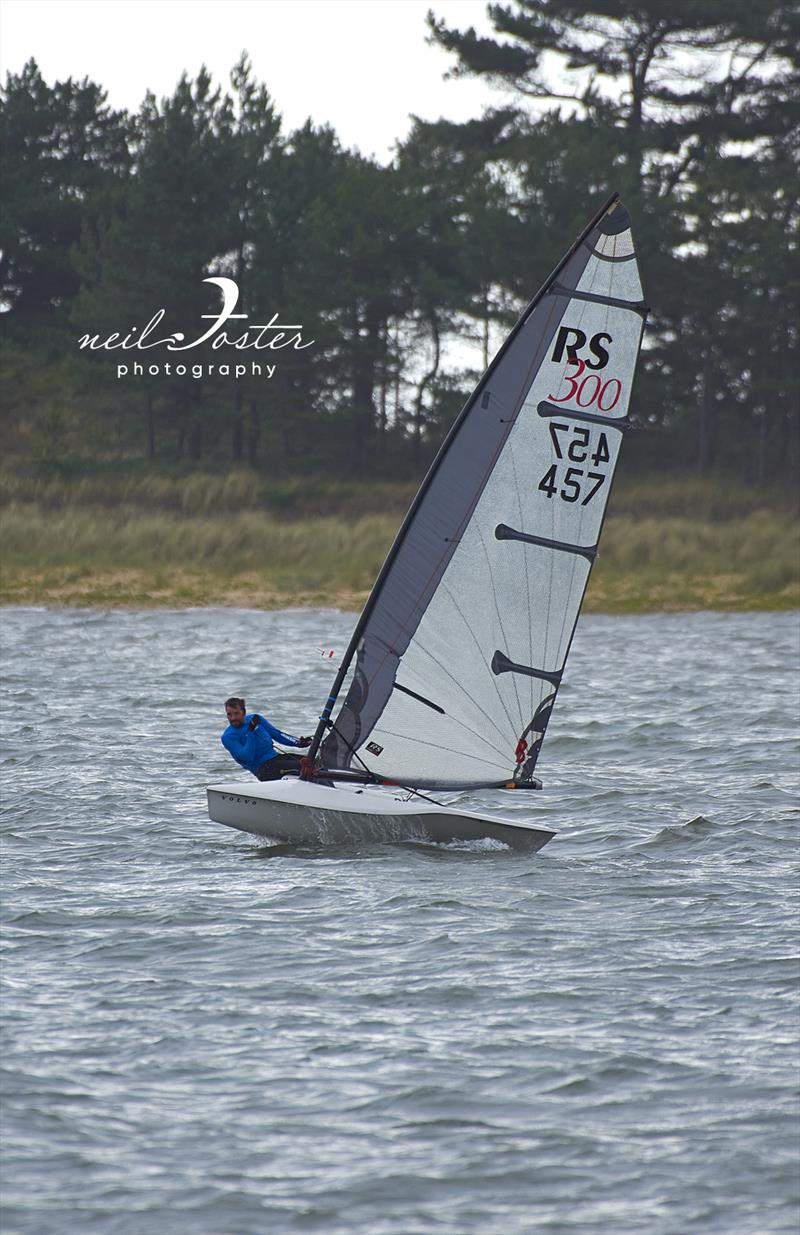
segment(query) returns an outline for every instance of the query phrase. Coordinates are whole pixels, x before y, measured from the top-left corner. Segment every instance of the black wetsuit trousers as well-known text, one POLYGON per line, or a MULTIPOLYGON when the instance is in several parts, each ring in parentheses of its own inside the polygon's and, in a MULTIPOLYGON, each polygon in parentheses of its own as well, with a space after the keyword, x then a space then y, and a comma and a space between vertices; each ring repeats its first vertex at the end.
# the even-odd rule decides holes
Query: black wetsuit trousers
POLYGON ((299 774, 300 766, 300 756, 289 754, 279 754, 259 765, 257 773, 258 781, 267 781, 280 778, 286 775, 299 774))

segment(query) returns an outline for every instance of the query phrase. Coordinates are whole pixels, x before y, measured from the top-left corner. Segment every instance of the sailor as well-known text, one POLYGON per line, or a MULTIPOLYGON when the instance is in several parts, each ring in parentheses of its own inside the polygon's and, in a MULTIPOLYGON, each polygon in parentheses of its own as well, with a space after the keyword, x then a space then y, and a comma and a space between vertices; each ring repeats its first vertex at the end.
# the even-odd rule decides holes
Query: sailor
POLYGON ((276 779, 288 774, 298 774, 300 769, 300 756, 277 753, 272 742, 301 748, 310 746, 312 738, 304 737, 295 738, 282 732, 257 713, 246 714, 245 699, 232 696, 225 701, 225 709, 229 724, 221 736, 222 743, 236 761, 261 781, 276 779))

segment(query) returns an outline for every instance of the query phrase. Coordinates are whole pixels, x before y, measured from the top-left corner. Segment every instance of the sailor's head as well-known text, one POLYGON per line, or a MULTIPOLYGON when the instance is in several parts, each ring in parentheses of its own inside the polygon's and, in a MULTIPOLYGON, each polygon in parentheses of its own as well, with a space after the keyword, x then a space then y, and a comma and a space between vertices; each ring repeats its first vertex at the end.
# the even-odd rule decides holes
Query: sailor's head
POLYGON ((246 707, 244 698, 234 697, 230 697, 225 702, 226 715, 229 723, 236 728, 244 724, 245 718, 246 707))

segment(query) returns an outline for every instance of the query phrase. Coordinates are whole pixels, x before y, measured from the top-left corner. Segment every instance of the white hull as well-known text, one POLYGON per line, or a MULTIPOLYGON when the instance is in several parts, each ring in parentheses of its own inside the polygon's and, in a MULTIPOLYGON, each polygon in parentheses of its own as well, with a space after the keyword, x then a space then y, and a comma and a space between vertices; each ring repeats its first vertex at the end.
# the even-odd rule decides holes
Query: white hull
POLYGON ((522 821, 515 821, 442 807, 387 787, 340 785, 329 787, 291 777, 264 783, 253 781, 211 785, 207 789, 209 815, 213 821, 259 836, 302 843, 329 844, 370 841, 387 842, 443 842, 494 839, 517 849, 536 852, 555 834, 522 821))

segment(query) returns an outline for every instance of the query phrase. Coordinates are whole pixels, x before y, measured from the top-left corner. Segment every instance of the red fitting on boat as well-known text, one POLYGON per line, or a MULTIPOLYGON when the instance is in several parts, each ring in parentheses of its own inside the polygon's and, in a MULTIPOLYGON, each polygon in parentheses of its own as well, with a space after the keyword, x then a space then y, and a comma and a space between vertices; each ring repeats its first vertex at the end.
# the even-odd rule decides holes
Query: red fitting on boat
POLYGON ((521 765, 525 759, 527 751, 527 743, 524 737, 521 737, 517 744, 515 754, 517 765, 521 765))
POLYGON ((300 758, 299 779, 308 780, 312 779, 313 769, 313 764, 311 758, 308 756, 301 756, 300 758))

